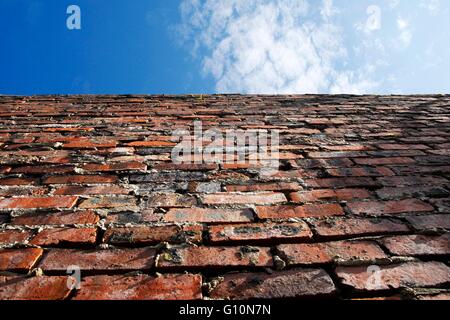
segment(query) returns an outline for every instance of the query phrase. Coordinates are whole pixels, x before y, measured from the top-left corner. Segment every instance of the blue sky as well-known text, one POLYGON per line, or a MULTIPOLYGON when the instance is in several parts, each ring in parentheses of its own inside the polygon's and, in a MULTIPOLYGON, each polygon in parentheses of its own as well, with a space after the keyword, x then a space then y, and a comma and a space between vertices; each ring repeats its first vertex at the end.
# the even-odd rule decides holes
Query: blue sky
POLYGON ((164 93, 168 94, 229 92, 250 93, 450 93, 450 1, 446 0, 186 0, 179 1, 139 0, 0 0, 0 94, 37 94, 164 93), (68 5, 78 5, 81 11, 81 30, 69 30, 66 25, 68 5))

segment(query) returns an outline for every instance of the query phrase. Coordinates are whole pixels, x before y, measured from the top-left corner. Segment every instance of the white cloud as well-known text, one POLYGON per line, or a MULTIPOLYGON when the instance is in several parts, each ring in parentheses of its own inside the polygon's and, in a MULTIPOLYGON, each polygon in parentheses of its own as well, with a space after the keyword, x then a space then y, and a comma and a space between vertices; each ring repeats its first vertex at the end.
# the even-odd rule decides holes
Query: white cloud
POLYGON ((184 0, 180 6, 183 22, 181 28, 185 40, 193 43, 194 50, 201 56, 204 72, 214 78, 217 92, 270 93, 315 93, 322 92, 343 93, 366 93, 377 85, 370 80, 366 70, 348 70, 340 68, 348 59, 348 54, 343 42, 341 29, 333 22, 333 18, 338 12, 331 0, 324 0, 319 8, 311 6, 307 0, 278 0, 274 1, 264 0, 184 0))
POLYGON ((410 45, 413 36, 410 27, 409 21, 400 17, 397 20, 397 25, 399 32, 399 40, 403 47, 407 47, 410 45))
POLYGON ((420 5, 420 7, 425 8, 433 15, 438 13, 440 8, 440 0, 421 0, 420 5))

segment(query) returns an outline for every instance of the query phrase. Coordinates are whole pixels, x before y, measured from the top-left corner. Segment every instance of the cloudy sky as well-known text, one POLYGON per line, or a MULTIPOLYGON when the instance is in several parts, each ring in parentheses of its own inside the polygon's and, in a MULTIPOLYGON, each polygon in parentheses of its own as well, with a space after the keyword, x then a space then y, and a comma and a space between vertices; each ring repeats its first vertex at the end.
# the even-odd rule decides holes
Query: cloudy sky
POLYGON ((131 3, 118 0, 77 1, 43 0, 0 0, 1 49, 0 54, 0 93, 30 94, 37 93, 211 93, 215 92, 236 93, 404 93, 450 93, 450 0, 207 0, 155 1, 135 0, 131 3), (66 24, 66 8, 71 4, 79 5, 81 12, 81 30, 68 30, 66 24))

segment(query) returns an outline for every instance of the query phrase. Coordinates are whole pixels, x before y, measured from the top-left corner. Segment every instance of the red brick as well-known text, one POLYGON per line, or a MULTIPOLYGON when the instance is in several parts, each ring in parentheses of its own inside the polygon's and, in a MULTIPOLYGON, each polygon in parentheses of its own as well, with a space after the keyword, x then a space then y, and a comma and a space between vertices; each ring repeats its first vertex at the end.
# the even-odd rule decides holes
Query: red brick
POLYGON ((363 157, 368 155, 364 152, 354 151, 338 151, 334 152, 309 152, 308 155, 311 158, 322 158, 326 159, 331 158, 350 158, 363 157))
POLYGON ((437 229, 441 228, 450 230, 450 214, 442 214, 438 215, 415 216, 407 217, 408 222, 417 230, 424 230, 437 229))
POLYGON ((4 174, 9 173, 12 169, 12 167, 10 166, 0 166, 0 174, 4 174))
POLYGON ((36 184, 38 180, 37 179, 29 178, 3 178, 5 179, 0 179, 0 185, 14 186, 15 185, 31 185, 36 184))
POLYGON ((341 241, 337 242, 320 243, 308 244, 284 244, 277 247, 280 256, 286 260, 287 264, 291 266, 300 265, 304 265, 327 264, 335 262, 342 263, 350 263, 354 261, 361 263, 376 262, 376 261, 386 259, 387 257, 381 249, 375 242, 369 241, 341 241))
POLYGON ((175 225, 169 226, 134 227, 120 228, 111 228, 106 231, 104 237, 104 241, 112 244, 127 245, 125 244, 151 245, 163 242, 178 243, 183 243, 187 241, 196 242, 201 242, 202 238, 202 226, 188 226, 182 227, 175 225))
POLYGON ((94 224, 99 221, 99 217, 94 212, 86 210, 87 211, 81 210, 83 211, 69 212, 46 213, 40 214, 26 214, 18 216, 12 218, 11 225, 57 225, 80 224, 94 224))
POLYGON ((327 169, 327 173, 335 177, 376 177, 389 176, 393 176, 396 174, 388 168, 384 167, 355 167, 353 168, 347 168, 327 169))
POLYGON ((96 238, 97 232, 96 228, 56 228, 52 229, 44 229, 30 241, 30 244, 41 246, 51 246, 74 245, 94 245, 96 242, 96 238))
POLYGON ((257 216, 261 219, 283 219, 296 218, 319 217, 333 216, 340 215, 344 215, 344 211, 339 204, 309 204, 311 205, 295 206, 291 206, 287 205, 283 206, 257 206, 256 208, 257 216))
POLYGON ((15 168, 11 171, 11 173, 15 173, 36 174, 63 174, 72 173, 75 171, 75 167, 70 165, 36 165, 32 166, 23 166, 15 168))
POLYGON ((23 197, 40 196, 47 195, 50 191, 45 187, 23 186, 8 186, 0 189, 0 197, 23 197))
POLYGON ((139 162, 125 162, 123 163, 100 164, 87 164, 82 166, 81 168, 86 171, 91 172, 106 172, 119 171, 146 170, 147 166, 143 163, 139 162))
POLYGON ((84 139, 80 138, 79 140, 72 141, 63 145, 64 148, 75 149, 80 149, 99 148, 107 148, 114 147, 117 145, 117 141, 102 138, 84 139))
POLYGON ((402 198, 409 198, 414 197, 418 198, 427 197, 441 197, 450 195, 450 193, 443 188, 434 186, 422 186, 420 187, 401 187, 383 188, 376 191, 378 197, 384 200, 388 200, 402 198))
POLYGON ((218 285, 213 287, 208 296, 215 299, 230 299, 234 300, 263 299, 298 298, 324 297, 334 295, 336 290, 332 280, 326 272, 320 269, 296 269, 292 270, 277 272, 271 274, 263 273, 247 273, 229 274, 220 279, 218 285))
POLYGON ((411 256, 432 255, 446 255, 450 254, 450 233, 438 236, 412 235, 398 236, 385 238, 380 241, 393 255, 411 256))
POLYGON ((439 262, 413 262, 398 265, 386 266, 379 266, 380 270, 375 273, 366 267, 340 267, 336 269, 336 273, 342 283, 343 284, 359 291, 370 291, 391 290, 410 287, 434 287, 450 283, 450 268, 444 264, 439 262))
POLYGON ((374 166, 383 165, 404 165, 411 164, 415 163, 415 160, 411 158, 405 157, 388 157, 384 158, 372 158, 354 159, 355 162, 360 165, 370 165, 374 166))
POLYGON ((225 244, 235 242, 264 243, 271 243, 285 241, 307 241, 311 239, 313 235, 308 225, 304 222, 289 223, 262 223, 230 225, 221 225, 209 227, 209 238, 212 244, 225 244))
POLYGON ((5 231, 0 231, 0 245, 11 245, 17 243, 23 243, 31 237, 33 233, 31 231, 11 230, 3 230, 5 231))
POLYGON ((435 186, 442 185, 449 183, 444 179, 446 178, 428 176, 424 177, 418 176, 398 176, 394 177, 387 177, 377 178, 381 185, 386 186, 392 187, 413 186, 426 185, 430 186, 431 185, 435 186))
POLYGON ((80 267, 83 272, 104 272, 146 270, 150 270, 153 266, 156 250, 152 248, 134 248, 132 249, 119 249, 97 250, 56 249, 51 249, 38 266, 45 271, 51 271, 65 272, 69 266, 75 265, 80 267))
POLYGON ((126 195, 130 193, 130 190, 114 185, 106 185, 104 186, 83 187, 81 186, 67 186, 56 189, 53 194, 56 195, 126 195))
POLYGON ((0 300, 63 300, 68 298, 70 291, 67 285, 69 278, 64 276, 58 277, 32 277, 0 276, 0 300))
POLYGON ((373 219, 367 218, 363 219, 351 218, 340 218, 336 219, 329 219, 310 222, 319 236, 327 239, 336 238, 346 238, 367 236, 389 234, 404 233, 409 231, 409 228, 403 223, 388 219, 373 219))
POLYGON ((107 175, 103 176, 95 175, 73 175, 71 176, 52 176, 44 180, 43 184, 101 184, 114 183, 119 179, 115 176, 107 175))
POLYGON ((39 248, 24 248, 22 249, 8 249, 0 250, 0 271, 5 271, 18 272, 27 271, 31 269, 43 253, 43 250, 39 248))
POLYGON ((136 147, 172 147, 176 145, 177 143, 172 142, 168 141, 136 141, 134 142, 128 143, 127 146, 136 147))
POLYGON ((157 277, 152 277, 145 275, 128 276, 124 275, 114 276, 96 276, 84 278, 81 284, 81 289, 76 295, 75 300, 196 300, 202 298, 202 277, 199 275, 183 274, 184 275, 173 274, 169 275, 161 275, 157 277))
POLYGON ((194 196, 185 195, 174 193, 166 193, 162 194, 155 194, 151 195, 146 203, 147 208, 166 207, 191 207, 197 205, 197 201, 194 196))
POLYGON ((385 215, 405 213, 422 212, 427 212, 435 210, 432 206, 419 200, 415 199, 405 199, 407 200, 391 201, 380 201, 358 202, 349 203, 348 206, 352 213, 360 215, 362 214, 373 215, 385 215))
POLYGON ((367 190, 363 189, 339 189, 335 190, 329 189, 322 189, 320 190, 316 190, 305 192, 296 192, 289 195, 291 201, 299 203, 306 203, 324 201, 349 201, 355 199, 360 199, 369 198, 370 194, 367 190))
POLYGON ((380 184, 376 182, 371 178, 367 178, 363 177, 361 178, 335 178, 313 179, 309 179, 305 180, 305 184, 309 187, 316 188, 342 188, 365 187, 375 187, 380 184))
POLYGON ((230 223, 249 222, 253 221, 253 214, 250 209, 234 210, 202 208, 187 208, 185 209, 172 209, 167 212, 164 216, 164 221, 173 222, 187 222, 210 223, 230 223))
POLYGON ((247 185, 226 185, 226 192, 247 192, 270 191, 297 191, 302 189, 298 183, 294 182, 280 182, 276 183, 255 184, 247 185))
POLYGON ((202 198, 203 204, 270 204, 281 203, 287 201, 287 200, 284 194, 280 193, 266 192, 268 193, 251 193, 247 194, 235 193, 220 193, 204 195, 202 198))
POLYGON ((96 197, 94 198, 90 198, 83 201, 79 206, 80 208, 87 209, 95 209, 108 208, 112 209, 115 208, 119 208, 123 211, 128 210, 137 210, 138 208, 136 204, 136 197, 96 197))
POLYGON ((9 198, 0 200, 0 209, 41 209, 64 208, 72 208, 76 203, 79 197, 65 196, 59 197, 39 197, 41 198, 33 197, 9 198))
POLYGON ((413 145, 415 144, 380 144, 377 146, 381 149, 386 150, 425 150, 429 149, 429 147, 425 145, 421 144, 413 145))
POLYGON ((193 171, 211 171, 219 169, 217 164, 193 164, 185 163, 181 164, 167 163, 158 163, 154 168, 158 170, 172 170, 193 171))
POLYGON ((215 269, 219 269, 237 267, 271 267, 273 264, 272 257, 270 253, 270 248, 258 247, 203 247, 188 247, 172 248, 167 250, 158 256, 156 265, 158 269, 166 270, 177 269, 204 269, 208 268, 215 269))

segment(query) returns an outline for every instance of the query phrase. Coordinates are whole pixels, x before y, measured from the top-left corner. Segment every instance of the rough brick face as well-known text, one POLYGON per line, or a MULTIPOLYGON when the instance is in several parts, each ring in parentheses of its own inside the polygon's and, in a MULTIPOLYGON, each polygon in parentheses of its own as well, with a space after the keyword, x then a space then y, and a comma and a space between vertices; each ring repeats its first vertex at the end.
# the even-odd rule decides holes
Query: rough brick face
POLYGON ((337 216, 345 214, 343 210, 338 204, 318 204, 316 205, 292 206, 259 206, 256 208, 257 214, 260 219, 282 219, 297 218, 318 217, 337 216))
POLYGON ((23 243, 28 239, 34 234, 30 231, 12 230, 6 230, 4 231, 0 231, 0 246, 3 245, 11 245, 17 243, 23 243))
POLYGON ((70 291, 67 285, 68 281, 68 277, 60 276, 62 277, 31 277, 33 278, 0 276, 0 300, 65 300, 69 295, 70 291))
POLYGON ((204 196, 202 202, 205 204, 272 204, 279 203, 287 201, 285 195, 281 193, 271 193, 241 194, 224 193, 220 194, 212 194, 204 196))
POLYGON ((152 277, 144 275, 130 276, 123 275, 117 276, 98 276, 86 277, 81 284, 81 289, 77 294, 75 300, 172 300, 196 300, 202 298, 202 280, 201 276, 188 274, 180 275, 175 274, 173 275, 163 275, 156 277, 152 277))
POLYGON ((371 215, 387 215, 404 213, 425 212, 429 212, 435 210, 432 206, 419 200, 415 199, 405 199, 407 200, 381 202, 357 202, 349 203, 348 206, 352 213, 360 215, 364 214, 371 215))
POLYGON ((43 250, 38 248, 29 248, 25 249, 0 249, 0 271, 11 271, 15 272, 26 271, 32 268, 43 253, 43 250))
POLYGON ((193 208, 188 208, 184 209, 171 209, 168 213, 164 215, 164 221, 173 222, 188 222, 211 223, 230 223, 249 222, 253 221, 253 212, 249 209, 235 210, 215 209, 193 208))
POLYGON ((41 246, 77 245, 94 245, 96 241, 97 229, 95 228, 55 228, 53 229, 46 229, 42 231, 31 240, 30 244, 41 246))
POLYGON ((16 225, 58 225, 81 224, 96 224, 99 220, 99 216, 92 211, 86 210, 80 210, 82 211, 70 212, 46 213, 36 214, 34 213, 21 215, 13 218, 11 224, 16 225))
POLYGON ((446 255, 450 254, 450 234, 445 234, 440 236, 435 236, 413 235, 392 237, 384 238, 381 242, 392 254, 399 255, 408 256, 431 255, 446 255))
POLYGON ((78 199, 77 197, 65 196, 61 196, 63 197, 29 198, 25 197, 21 198, 12 198, 0 200, 0 209, 41 209, 64 208, 71 208, 74 206, 78 199))

